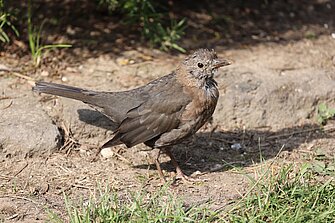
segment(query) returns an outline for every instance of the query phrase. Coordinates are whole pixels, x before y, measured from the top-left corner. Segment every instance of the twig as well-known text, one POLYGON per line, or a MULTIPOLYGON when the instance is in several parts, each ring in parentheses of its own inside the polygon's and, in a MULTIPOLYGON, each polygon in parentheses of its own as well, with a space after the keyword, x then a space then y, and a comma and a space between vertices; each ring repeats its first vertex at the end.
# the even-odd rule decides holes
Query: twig
POLYGON ((14 174, 13 178, 17 176, 27 167, 28 167, 28 163, 26 163, 18 172, 14 174))
POLYGON ((4 219, 7 220, 11 220, 17 217, 18 216, 17 212, 16 214, 13 214, 13 215, 6 218, 4 219))
POLYGON ((0 100, 12 99, 12 97, 6 96, 0 96, 0 100))
POLYGON ((9 74, 13 75, 20 78, 25 79, 29 81, 35 81, 35 79, 26 75, 24 75, 16 71, 14 71, 8 70, 9 74))
POLYGON ((3 110, 8 108, 13 104, 13 100, 11 100, 8 105, 4 106, 6 107, 0 108, 3 110))
POLYGON ((81 189, 85 189, 89 190, 93 188, 88 187, 83 185, 74 184, 72 185, 71 186, 71 187, 80 188, 81 189))
POLYGON ((132 162, 117 152, 114 152, 114 156, 115 155, 121 160, 131 165, 132 163, 132 162))
POLYGON ((12 198, 13 199, 19 199, 28 201, 36 205, 40 205, 41 204, 31 199, 24 197, 12 195, 4 195, 4 197, 12 198))
POLYGON ((92 188, 81 185, 80 185, 73 183, 75 184, 72 184, 64 188, 59 192, 58 193, 58 194, 62 194, 66 192, 67 191, 68 191, 72 188, 77 188, 91 190, 92 188))

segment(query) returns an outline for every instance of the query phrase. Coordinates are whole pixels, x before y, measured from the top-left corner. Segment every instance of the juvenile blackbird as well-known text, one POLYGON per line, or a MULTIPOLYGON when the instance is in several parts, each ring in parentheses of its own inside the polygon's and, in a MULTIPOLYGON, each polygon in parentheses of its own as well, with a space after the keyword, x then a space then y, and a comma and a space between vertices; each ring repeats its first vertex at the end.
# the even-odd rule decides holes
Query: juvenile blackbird
MULTIPOLYGON (((102 146, 102 148, 114 146, 122 143, 129 147, 142 143, 152 148, 158 148, 169 156, 176 170, 177 176, 183 179, 188 179, 181 170, 170 150, 172 146, 180 142, 187 137, 192 135, 210 119, 215 109, 218 100, 219 94, 217 83, 213 78, 219 67, 225 66, 231 63, 227 60, 219 60, 214 50, 203 49, 199 49, 182 61, 172 73, 152 81, 146 85, 130 90, 118 92, 110 92, 92 91, 74 87, 51 83, 41 82, 37 82, 33 90, 44 93, 75 99, 88 104, 112 120, 117 126, 114 137, 102 146)), ((164 179, 157 155, 156 164, 160 176, 164 179)))

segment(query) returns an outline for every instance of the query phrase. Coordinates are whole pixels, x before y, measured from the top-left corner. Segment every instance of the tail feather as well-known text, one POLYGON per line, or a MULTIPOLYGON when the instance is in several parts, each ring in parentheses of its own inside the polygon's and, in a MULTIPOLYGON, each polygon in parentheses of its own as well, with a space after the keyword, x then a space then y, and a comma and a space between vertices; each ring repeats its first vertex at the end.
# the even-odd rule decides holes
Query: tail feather
POLYGON ((36 82, 34 88, 33 86, 33 91, 35 91, 48 94, 60 96, 73 99, 79 100, 81 101, 90 103, 91 101, 90 96, 92 96, 96 94, 92 91, 85 90, 83 89, 65 85, 52 83, 42 82, 36 82))

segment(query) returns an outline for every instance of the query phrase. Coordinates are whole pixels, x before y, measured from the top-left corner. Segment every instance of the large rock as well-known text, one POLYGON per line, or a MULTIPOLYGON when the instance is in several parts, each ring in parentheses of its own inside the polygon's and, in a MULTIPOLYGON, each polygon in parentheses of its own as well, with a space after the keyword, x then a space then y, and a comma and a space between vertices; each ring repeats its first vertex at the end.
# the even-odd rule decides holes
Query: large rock
POLYGON ((226 128, 241 128, 244 126, 248 128, 262 127, 267 126, 275 129, 302 124, 308 122, 315 122, 316 111, 318 104, 324 101, 332 101, 335 97, 335 80, 329 78, 331 74, 326 71, 311 68, 291 70, 281 73, 262 67, 255 68, 248 66, 236 66, 226 70, 226 76, 217 82, 228 83, 230 85, 221 88, 221 92, 226 92, 221 95, 214 117, 217 122, 226 128))
POLYGON ((2 93, 0 103, 0 156, 21 156, 23 157, 35 155, 39 155, 52 152, 59 148, 61 141, 61 135, 57 127, 46 113, 42 110, 41 106, 36 97, 34 97, 30 86, 20 86, 20 89, 15 88, 14 79, 5 79, 3 78, 0 83, 0 89, 2 89, 2 93))
POLYGON ((115 126, 109 119, 89 106, 79 101, 74 100, 65 98, 59 98, 61 111, 59 114, 60 119, 64 123, 65 127, 71 131, 72 137, 76 140, 81 144, 87 144, 90 146, 101 146, 104 142, 112 137, 115 126))
POLYGON ((335 55, 330 49, 335 47, 335 41, 327 37, 323 37, 315 41, 302 41, 285 45, 278 44, 275 48, 273 45, 267 46, 262 45, 248 49, 228 51, 229 57, 235 61, 232 65, 220 70, 217 80, 219 84, 221 94, 217 109, 214 115, 214 119, 222 126, 228 129, 232 129, 245 127, 247 129, 266 126, 275 129, 279 129, 297 125, 316 122, 316 111, 320 103, 325 102, 331 107, 335 107, 335 64, 333 64, 332 59, 335 55))

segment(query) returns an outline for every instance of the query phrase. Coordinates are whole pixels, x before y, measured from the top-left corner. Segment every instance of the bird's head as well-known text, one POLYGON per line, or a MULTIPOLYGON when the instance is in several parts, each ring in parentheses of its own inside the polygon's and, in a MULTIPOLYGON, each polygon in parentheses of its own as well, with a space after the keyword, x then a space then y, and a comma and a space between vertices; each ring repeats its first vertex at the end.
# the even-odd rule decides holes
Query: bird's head
POLYGON ((187 57, 182 64, 183 65, 185 70, 195 78, 199 80, 204 80, 213 78, 213 75, 217 72, 218 68, 232 64, 231 63, 231 62, 227 60, 220 59, 218 58, 216 53, 214 50, 202 49, 198 49, 192 54, 187 57))

